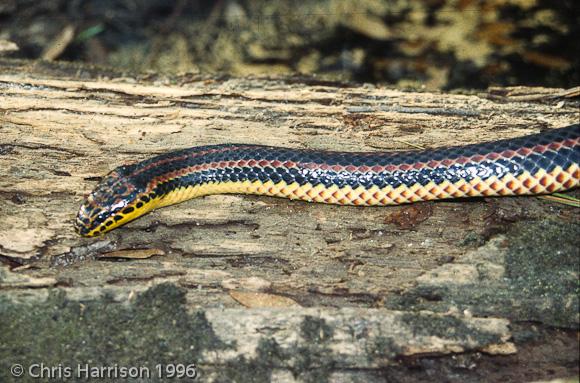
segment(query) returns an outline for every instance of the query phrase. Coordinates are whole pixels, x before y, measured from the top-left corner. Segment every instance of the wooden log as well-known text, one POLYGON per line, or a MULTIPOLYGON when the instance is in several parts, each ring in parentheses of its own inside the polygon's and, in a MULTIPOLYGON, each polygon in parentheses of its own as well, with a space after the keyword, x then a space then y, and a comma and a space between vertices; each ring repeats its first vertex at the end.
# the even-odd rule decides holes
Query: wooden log
MULTIPOLYGON (((578 300, 566 279, 578 270, 573 260, 549 282, 560 283, 563 289, 530 290, 538 299, 516 293, 514 269, 527 263, 509 243, 532 243, 538 232, 552 233, 533 263, 537 268, 522 271, 530 285, 537 282, 546 266, 541 255, 554 254, 548 261, 557 264, 574 252, 579 211, 534 197, 449 201, 383 208, 340 207, 261 197, 230 195, 210 196, 159 210, 101 238, 87 239, 75 235, 72 224, 81 200, 110 169, 166 151, 200 145, 233 142, 335 150, 404 150, 465 144, 535 133, 541 129, 566 126, 579 120, 578 101, 573 90, 523 88, 452 94, 419 90, 401 90, 378 86, 323 82, 304 78, 207 78, 183 77, 160 80, 103 77, 57 64, 30 66, 26 63, 5 61, 0 63, 0 253, 3 264, 0 276, 0 307, 16 310, 24 305, 45 305, 54 289, 65 291, 66 303, 99 305, 102 301, 129 302, 162 282, 177 285, 189 313, 202 312, 219 342, 236 345, 212 355, 195 354, 210 376, 220 381, 219 366, 237 361, 244 355, 255 356, 260 344, 271 337, 286 354, 300 345, 301 327, 313 317, 333 334, 321 357, 329 378, 341 380, 346 369, 363 368, 359 377, 409 355, 480 351, 505 354, 515 352, 507 320, 534 321, 569 328, 578 328, 578 300), (484 285, 488 297, 505 290, 513 293, 491 303, 476 296, 484 285), (391 340, 374 353, 367 347, 386 333, 391 340), (531 234, 517 225, 522 220, 535 222, 531 234), (268 338, 258 335, 271 323, 276 323, 268 338), (361 325, 363 340, 347 333, 361 325), (515 302, 523 305, 518 311, 508 309, 515 302), (532 312, 526 309, 532 305, 544 308, 532 312), (467 335, 455 336, 461 328, 467 335), (557 301, 565 304, 541 305, 557 301)), ((285 363, 266 367, 288 380, 317 367, 308 363, 297 370, 285 363)))

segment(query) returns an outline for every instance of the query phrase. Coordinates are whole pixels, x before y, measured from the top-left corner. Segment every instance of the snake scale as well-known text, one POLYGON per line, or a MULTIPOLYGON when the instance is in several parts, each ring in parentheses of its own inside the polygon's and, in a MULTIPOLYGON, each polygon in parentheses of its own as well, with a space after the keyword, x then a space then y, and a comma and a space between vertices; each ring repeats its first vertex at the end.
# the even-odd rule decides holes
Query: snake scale
POLYGON ((238 144, 202 146, 165 153, 138 163, 118 167, 105 176, 81 205, 75 224, 76 231, 85 237, 102 234, 137 218, 154 209, 210 194, 235 193, 273 196, 306 201, 345 205, 391 205, 439 199, 468 197, 546 194, 578 187, 580 183, 580 123, 519 138, 454 147, 417 151, 385 152, 339 152, 238 144))

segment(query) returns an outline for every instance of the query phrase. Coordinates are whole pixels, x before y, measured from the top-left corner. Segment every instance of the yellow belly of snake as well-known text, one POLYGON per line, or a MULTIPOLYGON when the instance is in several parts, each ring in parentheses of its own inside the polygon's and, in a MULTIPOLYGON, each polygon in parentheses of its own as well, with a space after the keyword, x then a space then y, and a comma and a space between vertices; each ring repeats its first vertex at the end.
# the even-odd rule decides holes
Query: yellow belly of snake
POLYGON ((518 138, 465 146, 419 151, 397 152, 334 152, 239 144, 202 146, 166 153, 135 164, 120 166, 107 175, 81 205, 75 224, 78 233, 85 236, 99 235, 118 227, 156 208, 175 204, 189 199, 211 194, 234 193, 264 195, 332 204, 370 206, 377 205, 390 205, 449 198, 542 194, 551 193, 578 187, 580 183, 580 123, 566 127, 518 138))

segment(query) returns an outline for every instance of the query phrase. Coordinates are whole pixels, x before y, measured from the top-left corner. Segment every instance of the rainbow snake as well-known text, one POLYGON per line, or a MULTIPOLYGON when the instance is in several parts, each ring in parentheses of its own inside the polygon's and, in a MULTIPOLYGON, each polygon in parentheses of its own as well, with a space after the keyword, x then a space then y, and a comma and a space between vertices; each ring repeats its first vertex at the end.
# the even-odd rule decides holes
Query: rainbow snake
POLYGON ((202 146, 162 154, 135 164, 120 166, 105 176, 81 206, 75 224, 77 232, 85 237, 102 234, 137 218, 155 209, 209 194, 235 193, 264 195, 332 204, 368 206, 375 205, 392 205, 430 200, 466 197, 546 194, 578 187, 580 183, 580 123, 524 137, 478 144, 430 150, 395 152, 339 152, 237 144, 202 146))

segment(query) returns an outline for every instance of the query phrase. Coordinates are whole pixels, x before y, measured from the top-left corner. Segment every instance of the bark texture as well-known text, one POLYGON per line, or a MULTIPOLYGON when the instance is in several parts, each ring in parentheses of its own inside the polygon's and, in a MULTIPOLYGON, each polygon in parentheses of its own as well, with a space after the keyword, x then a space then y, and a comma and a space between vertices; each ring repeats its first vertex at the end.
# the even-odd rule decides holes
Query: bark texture
MULTIPOLYGON (((124 325, 138 328, 141 316, 156 315, 159 326, 143 336, 157 337, 169 332, 190 340, 191 356, 210 381, 243 380, 252 374, 281 381, 333 381, 380 380, 395 371, 385 369, 409 356, 460 353, 512 354, 518 351, 509 324, 531 321, 573 330, 578 328, 577 259, 578 209, 533 197, 438 202, 385 208, 340 207, 247 196, 210 196, 159 210, 99 239, 82 239, 73 232, 72 222, 82 199, 111 168, 167 151, 199 145, 233 142, 335 150, 396 150, 465 144, 524 135, 579 121, 578 89, 498 88, 479 94, 443 94, 358 84, 320 82, 303 78, 110 78, 98 69, 6 61, 0 63, 0 229, 0 303, 12 335, 4 334, 2 344, 24 342, 10 337, 35 323, 35 318, 16 314, 25 307, 41 319, 58 312, 79 326, 68 341, 75 344, 91 326, 122 343, 133 341, 120 324, 102 329, 97 312, 131 319, 124 325), (167 329, 176 317, 200 328, 205 338, 190 327, 167 329)), ((20 348, 20 359, 46 356, 46 349, 20 348)), ((172 348, 187 347, 167 341, 172 348)), ((129 361, 144 361, 138 355, 129 361)))

